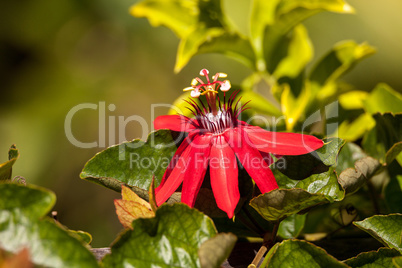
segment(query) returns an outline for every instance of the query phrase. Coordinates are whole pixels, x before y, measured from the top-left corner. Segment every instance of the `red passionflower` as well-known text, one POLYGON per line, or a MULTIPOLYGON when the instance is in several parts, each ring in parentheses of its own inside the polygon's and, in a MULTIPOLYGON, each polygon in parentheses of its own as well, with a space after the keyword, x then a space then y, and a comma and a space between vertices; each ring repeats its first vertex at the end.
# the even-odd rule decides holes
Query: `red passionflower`
POLYGON ((209 165, 211 185, 218 207, 227 213, 229 218, 233 217, 235 209, 240 197, 238 186, 238 169, 236 157, 254 181, 262 193, 278 188, 277 183, 271 170, 262 155, 269 153, 277 155, 299 155, 308 153, 319 148, 323 145, 322 141, 313 136, 300 134, 271 132, 238 120, 240 114, 244 109, 244 105, 238 108, 238 102, 234 105, 235 92, 229 98, 217 101, 217 90, 227 91, 230 87, 229 81, 218 81, 218 78, 225 78, 227 74, 219 73, 214 75, 212 81, 208 78, 208 70, 204 69, 199 74, 206 77, 207 84, 197 77, 190 82, 192 86, 183 90, 192 90, 191 96, 196 97, 206 95, 208 105, 198 105, 192 100, 187 101, 193 108, 194 119, 181 115, 158 116, 154 122, 155 129, 169 129, 175 131, 188 132, 187 138, 181 143, 163 176, 161 184, 156 188, 156 204, 160 205, 168 199, 182 183, 182 190, 181 201, 193 207, 206 172, 209 165))

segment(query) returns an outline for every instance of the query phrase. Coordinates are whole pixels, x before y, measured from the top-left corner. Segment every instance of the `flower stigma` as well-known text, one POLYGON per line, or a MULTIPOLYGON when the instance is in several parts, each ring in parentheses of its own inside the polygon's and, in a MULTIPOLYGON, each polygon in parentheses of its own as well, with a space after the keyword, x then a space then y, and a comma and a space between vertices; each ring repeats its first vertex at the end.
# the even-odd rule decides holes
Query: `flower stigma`
POLYGON ((217 73, 212 77, 212 82, 209 77, 209 72, 207 69, 203 69, 199 72, 201 76, 205 76, 207 83, 204 82, 201 78, 197 77, 191 80, 191 87, 187 87, 182 90, 185 91, 191 91, 191 97, 196 98, 202 95, 206 97, 207 102, 212 114, 216 117, 218 113, 218 109, 216 101, 216 97, 219 89, 223 92, 228 91, 231 87, 230 81, 228 80, 221 81, 217 78, 226 78, 228 74, 222 73, 217 73))
POLYGON ((184 88, 183 91, 191 91, 191 97, 196 98, 201 96, 205 96, 207 102, 206 106, 200 99, 201 106, 193 100, 191 99, 187 101, 193 108, 192 112, 197 120, 199 127, 214 135, 220 135, 227 129, 232 128, 237 126, 237 118, 244 109, 245 105, 238 107, 240 97, 235 104, 234 101, 238 92, 234 92, 227 100, 225 94, 231 87, 230 81, 226 80, 220 81, 219 78, 226 78, 228 74, 222 73, 216 73, 210 81, 208 74, 210 72, 206 69, 202 69, 199 74, 206 77, 207 82, 205 83, 199 76, 191 80, 191 87, 184 88), (223 100, 219 99, 218 90, 224 92, 223 100))

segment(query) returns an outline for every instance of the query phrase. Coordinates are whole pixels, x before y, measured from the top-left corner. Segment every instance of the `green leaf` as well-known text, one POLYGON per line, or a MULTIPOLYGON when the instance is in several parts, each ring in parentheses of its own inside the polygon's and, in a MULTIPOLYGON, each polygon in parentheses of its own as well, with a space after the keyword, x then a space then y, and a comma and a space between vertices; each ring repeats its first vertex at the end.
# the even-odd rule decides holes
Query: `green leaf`
POLYGON ((289 131, 293 130, 295 125, 301 118, 304 114, 306 108, 309 102, 311 95, 311 91, 308 85, 305 86, 297 97, 294 96, 289 85, 284 83, 283 88, 284 88, 281 97, 281 103, 282 113, 284 114, 286 122, 286 129, 289 131))
POLYGON ((377 268, 388 267, 393 267, 393 258, 401 255, 394 249, 385 248, 381 248, 377 251, 363 252, 357 256, 346 260, 344 262, 351 267, 374 268, 379 267, 377 268))
POLYGON ((372 115, 376 122, 376 127, 374 128, 364 136, 362 144, 366 152, 371 156, 380 160, 383 164, 386 160, 386 155, 387 151, 393 147, 394 145, 402 140, 402 113, 396 114, 387 113, 381 114, 377 113, 377 114, 372 115))
MULTIPOLYGON (((347 13, 352 13, 353 11, 352 7, 342 0, 309 1, 291 0, 287 0, 285 1, 280 1, 276 8, 275 21, 266 27, 263 38, 263 44, 259 46, 263 47, 266 68, 270 73, 274 70, 281 58, 285 57, 287 55, 283 51, 283 44, 286 43, 286 34, 292 30, 297 25, 309 17, 317 13, 324 11, 347 13), (278 57, 279 52, 282 56, 278 57)), ((259 63, 258 66, 258 71, 263 71, 264 64, 259 63)), ((270 13, 269 10, 261 10, 260 13, 264 15, 270 13)), ((259 55, 257 50, 256 54, 259 55)), ((256 37, 254 40, 258 40, 256 37)))
POLYGON ((402 252, 402 214, 391 214, 387 215, 377 215, 367 218, 364 221, 354 222, 356 226, 365 231, 371 235, 379 241, 388 247, 397 249, 400 252, 402 252))
POLYGON ((177 0, 173 1, 153 0, 146 0, 134 5, 131 9, 131 14, 138 17, 147 17, 150 22, 153 26, 163 25, 171 29, 181 39, 176 58, 175 72, 179 72, 189 61, 196 54, 203 53, 224 52, 232 55, 251 66, 253 65, 253 55, 251 50, 251 46, 246 39, 241 37, 233 28, 226 17, 222 9, 221 0, 215 0, 204 1, 200 0, 177 0), (201 47, 203 51, 200 51, 201 47))
POLYGON ((358 109, 363 109, 364 107, 364 100, 368 97, 369 93, 365 91, 350 91, 339 96, 339 102, 343 108, 347 110, 358 109))
POLYGON ((155 218, 145 219, 138 219, 133 221, 133 230, 126 231, 121 236, 111 247, 111 254, 106 256, 103 260, 104 267, 149 267, 153 266, 164 267, 200 267, 200 261, 198 257, 198 250, 204 242, 216 235, 216 231, 211 219, 194 209, 190 209, 186 204, 175 204, 173 205, 162 205, 156 212, 155 218))
POLYGON ((336 162, 336 158, 345 141, 338 138, 331 138, 333 139, 324 140, 325 143, 323 147, 309 154, 297 156, 284 156, 276 162, 276 167, 273 172, 278 183, 279 187, 288 189, 297 188, 303 189, 313 194, 322 194, 330 201, 341 201, 344 197, 344 191, 338 182, 336 174, 334 171, 336 162), (282 163, 284 163, 285 168, 281 168, 282 163))
POLYGON ((253 91, 241 91, 239 94, 241 98, 241 102, 244 103, 249 102, 246 106, 256 112, 268 115, 278 116, 282 115, 281 111, 271 102, 265 98, 265 97, 258 93, 253 91))
POLYGON ((131 7, 130 12, 133 16, 140 17, 146 17, 153 27, 162 25, 167 27, 172 30, 175 34, 181 38, 188 36, 193 30, 198 21, 197 18, 199 11, 197 7, 197 1, 183 1, 177 0, 173 1, 147 0, 138 3, 131 7))
POLYGON ((0 164, 0 181, 10 180, 12 176, 12 167, 16 161, 19 157, 19 153, 15 146, 16 145, 12 145, 9 150, 8 154, 8 158, 9 160, 5 162, 0 164))
POLYGON ((370 114, 366 113, 361 114, 358 118, 351 122, 347 121, 343 121, 337 130, 338 136, 343 139, 349 141, 354 141, 360 138, 375 126, 375 121, 370 114))
POLYGON ((72 230, 68 230, 68 232, 70 235, 75 237, 83 242, 87 244, 90 244, 92 241, 92 235, 90 233, 79 230, 77 231, 72 230))
POLYGON ((52 220, 48 218, 42 219, 44 215, 48 213, 55 200, 54 194, 47 190, 38 187, 13 184, 0 184, 0 240, 1 247, 10 252, 17 252, 23 247, 28 248, 33 263, 37 265, 48 267, 98 267, 95 257, 80 241, 69 235, 68 231, 63 228, 52 220))
POLYGON ((338 180, 341 185, 345 191, 346 194, 350 194, 354 193, 364 185, 382 166, 378 160, 371 157, 366 157, 355 162, 355 168, 349 168, 343 171, 339 176, 338 180))
POLYGON ((257 59, 256 66, 258 71, 265 71, 265 63, 263 58, 264 54, 263 49, 264 34, 266 26, 274 23, 276 15, 276 7, 281 0, 263 1, 265 0, 253 0, 252 3, 252 7, 250 19, 250 30, 251 40, 257 59))
POLYGON ((220 35, 215 36, 207 40, 199 46, 198 51, 192 56, 205 53, 219 53, 225 55, 238 61, 251 69, 255 69, 255 62, 256 60, 249 40, 245 37, 236 32, 230 32, 226 31, 220 35))
POLYGON ((306 218, 306 214, 301 215, 297 214, 295 214, 288 217, 281 221, 278 231, 278 235, 284 239, 286 239, 297 238, 303 229, 305 222, 306 218))
POLYGON ((394 257, 392 260, 393 265, 397 268, 402 268, 402 256, 398 256, 400 257, 394 257))
POLYGON ((335 45, 334 48, 321 59, 312 70, 310 74, 310 81, 320 87, 323 87, 330 82, 334 81, 352 69, 356 64, 363 59, 375 53, 375 49, 365 43, 359 44, 353 41, 344 41, 335 45))
POLYGON ((325 0, 321 1, 313 0, 283 0, 278 7, 277 13, 281 15, 285 15, 293 11, 300 12, 299 8, 319 11, 323 10, 328 11, 342 13, 353 13, 354 9, 350 5, 344 1, 340 0, 325 0))
POLYGON ((402 141, 397 143, 396 143, 390 148, 386 154, 385 158, 387 164, 390 164, 393 160, 398 159, 398 162, 401 164, 402 161, 399 161, 401 155, 402 149, 402 141))
POLYGON ((250 205, 265 219, 268 221, 275 222, 280 221, 289 216, 319 204, 325 203, 329 200, 322 194, 313 194, 306 191, 302 189, 295 188, 293 189, 276 189, 264 194, 258 196, 254 198, 250 201, 250 205))
POLYGON ((183 67, 189 62, 192 57, 196 55, 201 45, 208 41, 220 36, 222 36, 225 32, 223 28, 213 27, 215 28, 207 28, 203 25, 200 25, 192 34, 182 39, 179 45, 176 58, 176 62, 174 70, 176 73, 180 72, 183 67))
POLYGON ((402 113, 402 95, 398 92, 394 90, 386 84, 380 82, 374 89, 364 101, 364 107, 368 113, 374 114, 375 113, 384 113, 388 112, 397 113, 402 113))
POLYGON ((46 189, 36 186, 31 185, 26 187, 18 184, 10 183, 0 183, 0 210, 5 211, 9 211, 14 213, 18 215, 24 215, 29 218, 36 219, 41 218, 46 215, 55 204, 56 198, 54 193, 46 189))
POLYGON ((298 24, 294 29, 290 38, 289 43, 287 50, 287 55, 280 61, 273 74, 277 79, 286 76, 292 78, 297 77, 301 71, 303 71, 306 65, 311 59, 313 56, 313 47, 310 40, 308 35, 307 30, 302 24, 298 24))
POLYGON ((299 267, 349 267, 336 259, 330 255, 323 249, 316 246, 308 242, 297 240, 286 240, 282 242, 275 245, 269 252, 265 258, 269 258, 263 262, 267 264, 264 267, 274 268, 299 267))
POLYGON ((219 233, 214 237, 209 239, 202 244, 198 252, 199 257, 200 259, 200 263, 202 268, 210 268, 219 267, 229 256, 237 240, 236 236, 230 233, 219 233))
POLYGON ((354 143, 348 142, 342 147, 342 148, 337 158, 337 163, 336 170, 337 174, 339 174, 343 171, 348 168, 352 168, 355 166, 355 162, 367 156, 363 151, 361 147, 354 143))
MULTIPOLYGON (((110 147, 97 154, 86 163, 80 175, 81 178, 97 183, 114 190, 120 192, 122 183, 142 189, 145 189, 145 196, 147 196, 147 190, 151 183, 153 175, 160 181, 167 166, 177 148, 169 130, 159 130, 149 134, 146 143, 138 139, 128 142, 124 142, 121 144, 110 147)), ((140 197, 144 197, 144 192, 133 188, 133 189, 140 197)))

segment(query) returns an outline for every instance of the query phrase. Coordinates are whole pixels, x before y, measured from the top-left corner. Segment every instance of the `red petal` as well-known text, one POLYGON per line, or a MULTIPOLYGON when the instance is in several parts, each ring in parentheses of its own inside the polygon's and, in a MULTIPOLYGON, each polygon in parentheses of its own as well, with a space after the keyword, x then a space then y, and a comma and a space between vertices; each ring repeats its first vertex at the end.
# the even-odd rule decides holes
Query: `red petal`
POLYGON ((156 130, 163 129, 169 129, 174 131, 183 132, 188 132, 195 129, 198 124, 196 120, 180 115, 166 115, 162 116, 158 116, 154 121, 154 127, 156 130))
POLYGON ((282 155, 298 155, 305 154, 318 149, 323 146, 323 141, 313 136, 309 135, 292 133, 274 132, 267 131, 259 127, 251 126, 247 126, 243 128, 246 131, 249 138, 248 143, 259 150, 265 152, 282 155))
POLYGON ((225 138, 234 151, 237 157, 243 166, 251 177, 255 182, 262 193, 264 193, 272 190, 278 188, 278 186, 273 174, 269 167, 265 162, 258 150, 253 147, 249 145, 247 135, 243 128, 235 128, 225 132, 224 133, 225 138))
POLYGON ((240 198, 240 195, 238 187, 238 171, 236 158, 233 151, 229 145, 225 140, 223 136, 217 136, 212 139, 212 148, 211 148, 209 164, 210 168, 211 185, 218 207, 227 213, 228 217, 232 218, 237 204, 240 198))
POLYGON ((188 135, 182 142, 176 151, 167 168, 162 178, 161 182, 157 188, 155 188, 155 195, 161 189, 166 181, 167 177, 168 178, 175 167, 181 156, 187 147, 198 134, 199 136, 200 131, 196 130, 195 131, 191 131, 188 135))
POLYGON ((209 156, 211 147, 210 140, 211 142, 211 135, 198 135, 192 142, 189 147, 191 151, 190 152, 187 163, 188 164, 185 171, 184 180, 182 190, 181 202, 185 203, 191 207, 193 207, 198 193, 203 181, 208 165, 209 156))
POLYGON ((155 199, 158 206, 159 206, 163 203, 173 194, 183 181, 186 168, 186 162, 188 162, 189 155, 191 150, 191 146, 186 146, 179 159, 176 161, 174 169, 170 172, 170 174, 167 178, 163 179, 159 187, 154 191, 156 192, 155 199))
POLYGON ((155 194, 157 194, 161 188, 162 188, 165 183, 167 178, 168 178, 175 167, 180 158, 185 150, 188 146, 190 142, 190 138, 189 136, 185 138, 178 148, 170 162, 162 178, 161 182, 157 188, 155 188, 155 194))

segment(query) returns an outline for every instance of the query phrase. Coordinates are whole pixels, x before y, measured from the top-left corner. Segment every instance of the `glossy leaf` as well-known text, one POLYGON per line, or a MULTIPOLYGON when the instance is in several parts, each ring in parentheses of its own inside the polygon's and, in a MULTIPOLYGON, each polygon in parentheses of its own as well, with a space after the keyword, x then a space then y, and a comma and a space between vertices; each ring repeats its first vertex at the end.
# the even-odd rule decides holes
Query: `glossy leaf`
POLYGON ((36 186, 31 185, 29 186, 23 186, 18 184, 10 183, 0 183, 0 210, 5 211, 9 211, 14 213, 18 215, 24 215, 29 218, 36 219, 44 217, 51 209, 54 205, 56 200, 54 193, 46 189, 36 186))
POLYGON ((378 160, 371 157, 366 157, 355 162, 355 168, 349 168, 343 171, 339 176, 338 180, 341 185, 347 194, 351 194, 355 192, 363 186, 382 166, 378 160))
POLYGON ((377 114, 372 115, 376 122, 376 127, 366 134, 363 139, 362 145, 366 152, 371 156, 380 160, 383 164, 386 160, 386 154, 388 150, 392 148, 394 145, 402 140, 402 113, 398 114, 394 114, 388 113, 381 114, 377 113, 377 114))
POLYGON ((176 59, 175 72, 179 72, 188 62, 193 56, 199 53, 224 52, 238 56, 250 65, 252 65, 252 56, 250 49, 251 47, 245 39, 239 36, 228 21, 222 9, 220 0, 203 1, 199 0, 177 0, 173 1, 151 0, 145 0, 133 6, 130 13, 138 17, 147 17, 150 22, 153 26, 163 25, 171 29, 181 39, 178 50, 176 59), (233 44, 228 40, 235 41, 233 44), (229 47, 224 48, 225 44, 229 47), (200 51, 202 46, 203 52, 200 51))
POLYGON ((336 162, 336 158, 345 141, 337 138, 324 140, 325 143, 323 147, 309 154, 297 156, 284 156, 277 162, 276 167, 273 172, 280 188, 292 189, 293 188, 301 188, 313 194, 323 194, 330 201, 338 201, 344 199, 344 191, 338 182, 336 174, 334 171, 336 162), (282 163, 286 167, 281 167, 282 163))
POLYGON ((298 24, 293 30, 291 38, 290 36, 289 44, 287 50, 287 55, 280 61, 273 74, 277 79, 284 76, 292 78, 298 77, 299 73, 303 71, 307 63, 312 59, 313 55, 313 48, 311 42, 307 33, 307 29, 301 24, 298 24))
POLYGON ((176 58, 176 63, 174 69, 176 73, 180 72, 183 67, 188 63, 193 56, 197 54, 200 46, 209 40, 213 39, 220 36, 224 34, 224 29, 216 27, 212 28, 207 28, 203 25, 200 25, 192 34, 182 39, 179 45, 176 58))
POLYGON ((69 234, 69 232, 49 218, 42 219, 46 213, 48 213, 55 200, 54 194, 47 190, 31 186, 25 186, 14 184, 0 184, 0 246, 10 252, 18 252, 22 247, 26 247, 30 253, 31 260, 34 264, 47 267, 98 267, 96 260, 92 253, 84 246, 82 242, 69 234))
POLYGON ((162 267, 200 267, 200 261, 198 257, 198 251, 202 244, 216 235, 216 230, 211 219, 194 209, 190 209, 186 204, 175 204, 173 205, 163 205, 158 209, 154 218, 146 219, 138 219, 133 221, 133 230, 126 230, 121 236, 111 247, 111 254, 106 256, 103 260, 104 267, 151 267, 152 265, 162 267))
POLYGON ((374 89, 364 101, 364 107, 368 113, 374 114, 375 113, 384 113, 388 112, 397 113, 402 113, 402 95, 398 92, 394 90, 386 84, 382 83, 377 85, 374 89))
POLYGON ((167 27, 172 30, 175 34, 181 38, 185 37, 190 34, 197 23, 197 17, 198 13, 197 6, 197 1, 167 1, 149 0, 147 1, 142 1, 131 7, 130 13, 134 16, 139 17, 146 17, 153 27, 162 25, 167 27))
POLYGON ((279 224, 278 234, 281 238, 286 239, 297 238, 303 229, 305 222, 306 218, 306 214, 301 215, 297 214, 293 214, 295 215, 290 215, 290 216, 281 221, 280 226, 279 224))
POLYGON ((199 46, 197 52, 193 56, 200 54, 207 53, 218 53, 229 57, 238 61, 251 69, 255 69, 255 62, 256 60, 249 40, 245 37, 236 32, 230 31, 226 31, 221 34, 207 39, 206 41, 199 46))
MULTIPOLYGON (((275 22, 266 27, 263 38, 263 46, 266 68, 269 72, 273 72, 275 68, 281 59, 286 56, 282 49, 286 41, 286 36, 293 28, 304 20, 313 15, 323 11, 346 13, 353 13, 353 8, 344 1, 340 0, 310 1, 288 0, 286 1, 280 1, 276 8, 275 15, 275 22), (278 52, 282 55, 278 57, 278 52)), ((261 10, 261 14, 269 14, 269 11, 261 10)), ((260 67, 258 70, 263 71, 260 67)))
POLYGON ((0 181, 9 180, 11 179, 12 175, 12 167, 18 158, 19 157, 19 153, 15 146, 16 145, 12 145, 9 150, 8 155, 8 161, 5 162, 0 164, 0 181))
POLYGON ((347 121, 343 121, 339 126, 337 130, 338 136, 343 139, 349 141, 354 141, 360 138, 375 126, 375 121, 370 114, 366 113, 364 113, 361 115, 353 121, 351 122, 347 121))
POLYGON ((129 185, 141 198, 147 198, 147 190, 151 182, 153 175, 155 175, 156 179, 160 180, 176 149, 175 143, 169 130, 160 130, 150 133, 146 142, 137 139, 130 142, 124 142, 121 144, 110 147, 97 154, 86 163, 80 175, 82 179, 92 181, 119 192, 121 191, 121 184, 129 185), (138 188, 143 190, 137 190, 138 188))
POLYGON ((200 259, 200 263, 202 268, 212 268, 219 267, 229 256, 237 240, 236 236, 230 233, 219 233, 214 237, 209 239, 202 244, 198 252, 198 254, 200 259))
POLYGON ((286 240, 276 244, 268 253, 264 261, 265 267, 274 268, 278 267, 282 268, 287 267, 349 267, 336 259, 330 255, 323 249, 316 246, 308 242, 297 240, 286 240))
POLYGON ((379 241, 388 247, 397 249, 398 251, 402 253, 402 218, 402 214, 390 214, 388 215, 376 215, 366 219, 362 221, 354 222, 355 225, 361 229, 367 232, 379 241))
POLYGON ((306 191, 298 188, 293 189, 276 189, 264 194, 254 198, 250 201, 250 205, 265 219, 268 221, 275 222, 280 221, 289 216, 311 207, 324 203, 328 201, 324 194, 313 194, 306 191))
POLYGON ((393 267, 393 258, 401 255, 396 249, 381 248, 377 251, 364 252, 353 258, 345 260, 346 264, 353 268, 358 267, 366 268, 370 267, 374 268, 379 267, 377 268, 386 267, 393 267))
POLYGON ((324 92, 326 90, 325 86, 333 82, 352 69, 358 62, 367 57, 375 53, 375 49, 365 43, 358 44, 353 41, 345 41, 335 45, 335 47, 326 55, 320 60, 312 70, 310 74, 310 81, 312 82, 312 86, 319 89, 324 92))

